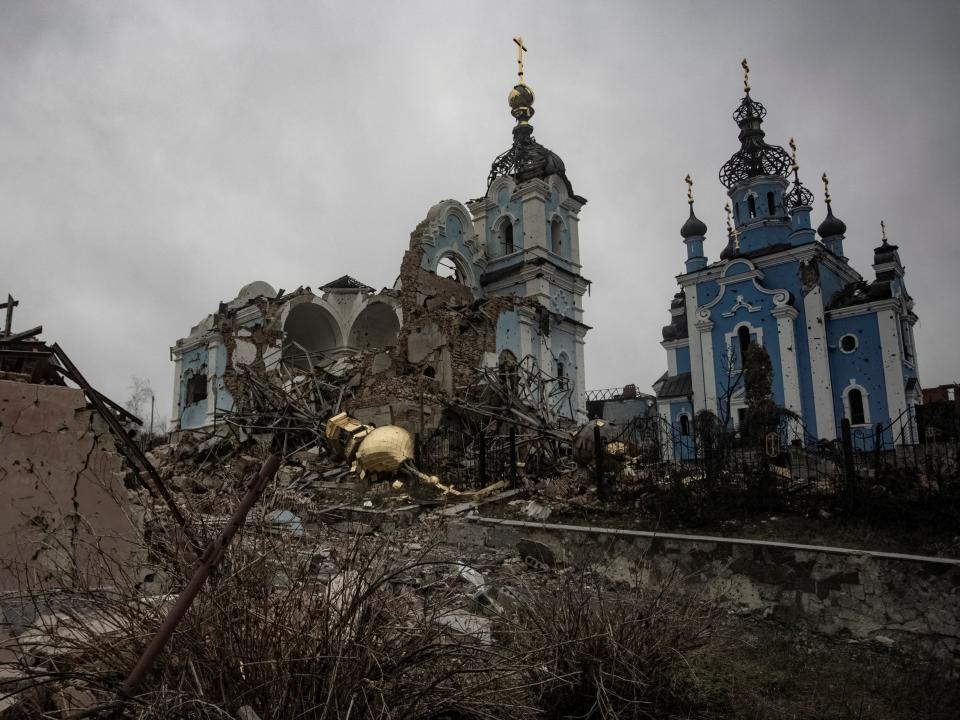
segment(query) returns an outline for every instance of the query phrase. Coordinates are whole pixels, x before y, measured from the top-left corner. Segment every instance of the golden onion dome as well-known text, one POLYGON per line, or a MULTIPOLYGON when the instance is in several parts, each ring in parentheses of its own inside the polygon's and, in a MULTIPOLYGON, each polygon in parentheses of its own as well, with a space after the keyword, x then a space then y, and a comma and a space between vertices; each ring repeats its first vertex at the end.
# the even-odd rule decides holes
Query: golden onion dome
POLYGON ((526 123, 533 116, 534 112, 533 104, 535 99, 534 91, 527 85, 521 82, 514 86, 508 96, 508 103, 511 109, 511 115, 521 123, 526 123))

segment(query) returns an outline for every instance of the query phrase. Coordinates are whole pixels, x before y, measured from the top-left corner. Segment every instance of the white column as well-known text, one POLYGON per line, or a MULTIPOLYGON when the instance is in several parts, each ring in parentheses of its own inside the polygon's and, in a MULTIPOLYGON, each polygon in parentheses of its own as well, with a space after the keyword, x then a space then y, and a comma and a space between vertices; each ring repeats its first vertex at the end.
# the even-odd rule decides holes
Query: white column
POLYGON ((677 373, 677 350, 672 340, 669 343, 666 341, 661 343, 661 344, 665 349, 667 353, 668 369, 668 376, 675 376, 677 373))
POLYGON ((804 307, 806 322, 806 331, 811 367, 811 375, 817 436, 822 439, 837 439, 837 433, 834 411, 834 403, 826 337, 826 325, 821 287, 816 286, 804 296, 804 307))
POLYGON ((585 382, 585 356, 584 352, 585 340, 583 331, 579 330, 575 339, 576 389, 577 396, 575 399, 575 406, 578 412, 581 413, 586 417, 585 382))
POLYGON ((799 415, 801 411, 801 405, 798 370, 795 346, 796 341, 794 320, 799 314, 795 308, 787 306, 782 306, 772 309, 772 315, 776 318, 777 323, 781 369, 781 377, 784 390, 784 401, 785 407, 799 415))
POLYGON ((690 336, 689 341, 693 397, 693 412, 706 408, 703 375, 704 370, 701 349, 700 338, 696 328, 697 318, 697 301, 696 286, 691 285, 684 288, 686 311, 690 336))
POLYGON ((181 392, 182 356, 178 356, 175 361, 173 391, 173 398, 171 414, 171 422, 176 429, 179 429, 180 414, 181 392))
MULTIPOLYGON (((886 309, 877 313, 877 318, 881 349, 887 404, 890 421, 897 420, 906 409, 905 383, 903 373, 897 314, 893 309, 886 309)), ((895 441, 902 440, 902 428, 900 423, 896 423, 891 429, 895 441)))
POLYGON ((213 342, 208 345, 207 368, 207 413, 206 424, 212 424, 217 407, 218 388, 217 367, 219 353, 224 351, 219 342, 213 342))
POLYGON ((526 192, 522 199, 522 208, 523 248, 527 250, 537 247, 548 249, 548 244, 547 240, 545 198, 541 192, 526 192))
POLYGON ((533 330, 533 321, 534 311, 526 307, 522 307, 517 310, 518 321, 520 357, 517 358, 518 361, 528 355, 535 354, 533 344, 535 336, 533 330))
POLYGON ((715 324, 709 320, 701 320, 696 325, 699 337, 700 350, 703 366, 704 407, 714 413, 717 413, 717 397, 716 374, 714 362, 714 355, 712 341, 712 331, 715 324))

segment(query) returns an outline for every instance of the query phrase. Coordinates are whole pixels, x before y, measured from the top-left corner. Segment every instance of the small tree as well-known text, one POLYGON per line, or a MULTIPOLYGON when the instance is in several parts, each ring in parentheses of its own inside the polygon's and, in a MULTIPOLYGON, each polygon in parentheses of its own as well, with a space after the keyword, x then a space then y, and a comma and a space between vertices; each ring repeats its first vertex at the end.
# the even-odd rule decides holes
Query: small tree
POLYGON ((133 375, 132 374, 129 387, 130 395, 125 404, 125 408, 132 414, 143 420, 144 415, 150 411, 151 403, 154 394, 152 388, 148 379, 133 375))
POLYGON ((762 345, 750 343, 744 354, 744 373, 745 397, 747 406, 746 419, 747 431, 754 439, 759 440, 777 424, 781 411, 774 402, 772 389, 773 371, 771 359, 766 349, 762 345))
POLYGON ((744 364, 739 361, 735 346, 730 345, 720 359, 721 378, 718 401, 718 417, 723 429, 730 430, 732 426, 731 401, 734 395, 741 386, 744 373, 744 364))

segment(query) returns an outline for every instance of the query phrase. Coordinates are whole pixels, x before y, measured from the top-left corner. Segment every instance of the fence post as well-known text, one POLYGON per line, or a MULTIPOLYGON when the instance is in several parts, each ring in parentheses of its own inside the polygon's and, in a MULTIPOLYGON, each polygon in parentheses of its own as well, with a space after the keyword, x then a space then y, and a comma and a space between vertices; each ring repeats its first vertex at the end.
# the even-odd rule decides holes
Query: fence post
POLYGON ((849 419, 843 417, 841 425, 841 430, 842 446, 844 465, 845 490, 847 495, 852 496, 854 492, 856 482, 851 430, 849 419))
POLYGON ((420 471, 425 471, 422 461, 421 440, 420 433, 416 433, 414 437, 414 456, 415 464, 420 471))
POLYGON ((594 430, 595 460, 595 477, 598 495, 603 500, 607 500, 607 490, 603 468, 604 452, 605 448, 601 435, 601 431, 599 425, 595 425, 594 430))
POLYGON ((486 438, 485 433, 481 432, 479 436, 479 448, 478 469, 480 486, 483 487, 487 484, 486 449, 486 438))
POLYGON ((509 449, 510 471, 511 487, 516 487, 518 483, 517 452, 517 446, 516 442, 517 432, 515 426, 511 426, 509 433, 509 449))

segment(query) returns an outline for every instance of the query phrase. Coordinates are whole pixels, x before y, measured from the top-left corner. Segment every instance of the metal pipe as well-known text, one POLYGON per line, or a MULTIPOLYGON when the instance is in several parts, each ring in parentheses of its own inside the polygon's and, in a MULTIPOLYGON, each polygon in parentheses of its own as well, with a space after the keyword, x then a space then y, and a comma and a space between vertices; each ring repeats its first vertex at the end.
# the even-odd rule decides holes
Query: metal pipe
POLYGON ((195 565, 193 575, 178 597, 176 602, 140 657, 136 665, 126 679, 119 692, 123 696, 131 698, 159 656, 167 642, 191 606, 196 596, 213 570, 223 558, 226 548, 245 521, 247 515, 277 471, 280 465, 280 457, 271 454, 263 464, 259 473, 251 482, 245 495, 220 533, 207 547, 195 565))

